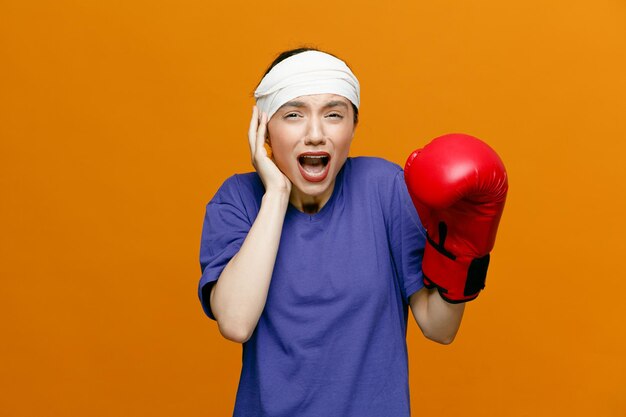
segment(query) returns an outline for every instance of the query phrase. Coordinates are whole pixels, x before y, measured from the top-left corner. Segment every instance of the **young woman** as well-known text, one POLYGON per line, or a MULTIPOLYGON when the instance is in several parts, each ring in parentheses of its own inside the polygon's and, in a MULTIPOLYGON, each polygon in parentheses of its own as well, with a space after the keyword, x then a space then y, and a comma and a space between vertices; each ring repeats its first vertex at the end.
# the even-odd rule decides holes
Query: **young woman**
POLYGON ((285 52, 273 62, 255 92, 257 105, 253 108, 249 131, 250 156, 256 172, 234 175, 227 179, 207 206, 202 236, 200 258, 203 272, 198 291, 205 313, 217 322, 223 337, 243 344, 243 363, 233 416, 401 417, 410 415, 406 334, 409 309, 426 338, 445 344, 453 341, 462 320, 464 303, 447 303, 435 289, 424 288, 421 264, 427 236, 407 190, 401 167, 376 157, 348 157, 358 120, 360 85, 347 64, 334 56, 317 50, 299 49, 285 52))

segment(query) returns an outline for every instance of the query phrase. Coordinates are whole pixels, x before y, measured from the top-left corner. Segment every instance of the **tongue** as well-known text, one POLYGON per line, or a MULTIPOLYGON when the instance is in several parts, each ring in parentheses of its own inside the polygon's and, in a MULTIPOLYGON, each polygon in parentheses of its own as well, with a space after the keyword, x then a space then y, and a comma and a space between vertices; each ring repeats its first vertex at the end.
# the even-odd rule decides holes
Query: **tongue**
POLYGON ((322 162, 320 158, 305 158, 307 157, 303 158, 302 166, 304 170, 310 173, 315 174, 322 172, 324 168, 324 164, 322 162))

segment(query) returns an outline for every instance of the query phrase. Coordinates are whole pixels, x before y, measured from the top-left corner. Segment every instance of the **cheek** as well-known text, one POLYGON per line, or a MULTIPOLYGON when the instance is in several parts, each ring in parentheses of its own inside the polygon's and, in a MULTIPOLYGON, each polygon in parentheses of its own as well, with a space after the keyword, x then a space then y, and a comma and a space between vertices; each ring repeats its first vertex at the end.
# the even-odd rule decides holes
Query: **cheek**
POLYGON ((335 144, 337 152, 343 155, 348 155, 353 135, 353 129, 345 129, 338 135, 335 144))
POLYGON ((279 123, 270 124, 268 127, 269 138, 273 153, 287 156, 291 154, 299 139, 302 135, 302 133, 297 126, 291 126, 278 122, 279 123))
POLYGON ((271 146, 271 150, 272 156, 277 165, 280 169, 284 171, 287 166, 292 158, 292 151, 289 143, 279 136, 280 137, 274 137, 270 137, 271 146))

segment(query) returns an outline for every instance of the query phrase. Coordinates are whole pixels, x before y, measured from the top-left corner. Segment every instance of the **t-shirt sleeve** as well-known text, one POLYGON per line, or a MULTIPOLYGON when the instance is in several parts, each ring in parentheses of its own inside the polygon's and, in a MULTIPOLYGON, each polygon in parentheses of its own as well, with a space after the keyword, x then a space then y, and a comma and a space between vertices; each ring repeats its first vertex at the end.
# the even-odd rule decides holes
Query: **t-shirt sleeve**
POLYGON ((391 188, 390 221, 390 244, 395 266, 399 277, 400 285, 404 301, 408 304, 410 296, 423 287, 422 259, 426 240, 426 233, 422 225, 417 212, 412 202, 404 180, 404 172, 400 169, 394 176, 391 188))
POLYGON ((239 250, 252 225, 245 210, 239 191, 237 176, 232 176, 224 182, 211 201, 207 204, 202 231, 200 249, 200 263, 202 274, 199 284, 198 293, 204 311, 210 319, 215 320, 210 304, 210 292, 212 287, 229 261, 239 250))

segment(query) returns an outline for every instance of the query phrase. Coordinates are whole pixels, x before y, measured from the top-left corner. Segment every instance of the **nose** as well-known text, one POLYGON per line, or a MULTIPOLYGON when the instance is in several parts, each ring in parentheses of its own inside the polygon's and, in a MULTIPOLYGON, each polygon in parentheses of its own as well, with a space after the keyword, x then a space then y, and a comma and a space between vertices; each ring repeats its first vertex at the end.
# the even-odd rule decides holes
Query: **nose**
POLYGON ((305 140, 305 144, 310 145, 319 145, 325 143, 325 136, 322 121, 315 118, 311 118, 307 126, 307 130, 305 140))

